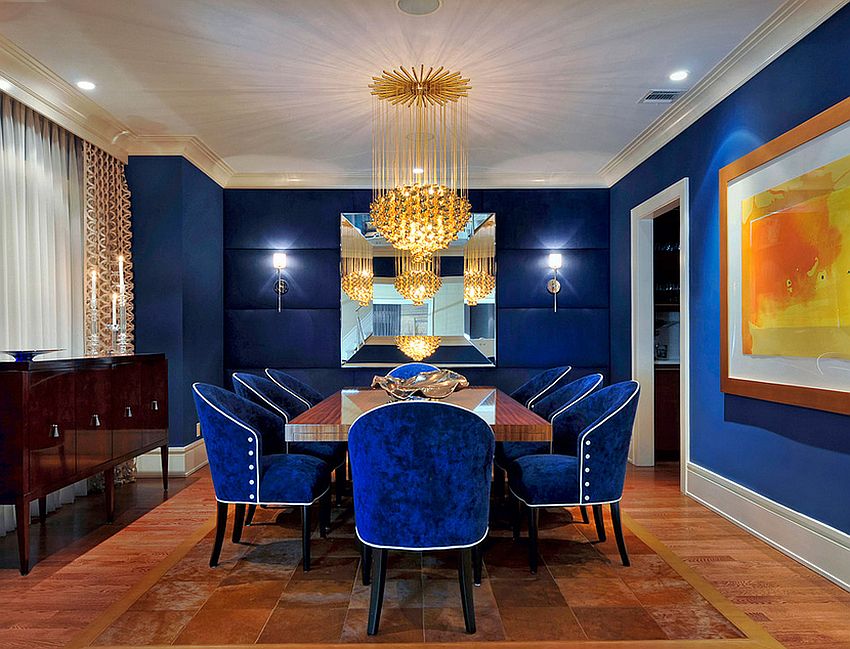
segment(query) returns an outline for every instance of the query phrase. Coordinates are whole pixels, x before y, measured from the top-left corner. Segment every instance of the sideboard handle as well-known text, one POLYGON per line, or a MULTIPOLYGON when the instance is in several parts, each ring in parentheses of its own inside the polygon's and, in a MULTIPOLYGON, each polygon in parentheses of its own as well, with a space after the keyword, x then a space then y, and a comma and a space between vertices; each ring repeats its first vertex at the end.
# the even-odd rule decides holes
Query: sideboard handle
POLYGON ((52 424, 50 430, 50 436, 53 438, 59 438, 60 436, 60 432, 59 425, 57 424, 52 424))
POLYGON ((151 403, 151 410, 154 411, 159 411, 159 407, 158 400, 153 400, 151 403))
POLYGON ((101 426, 101 422, 98 414, 93 414, 91 418, 91 426, 96 428, 101 426))
POLYGON ((133 416, 132 410, 130 406, 126 406, 125 409, 125 413, 124 413, 126 418, 132 418, 133 416))

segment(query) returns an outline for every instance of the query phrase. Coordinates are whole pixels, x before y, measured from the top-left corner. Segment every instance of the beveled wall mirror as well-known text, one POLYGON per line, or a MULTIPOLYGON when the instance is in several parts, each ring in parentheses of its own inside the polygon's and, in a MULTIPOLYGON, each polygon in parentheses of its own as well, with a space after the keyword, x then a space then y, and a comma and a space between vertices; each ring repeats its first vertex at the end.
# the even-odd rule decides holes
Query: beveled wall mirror
POLYGON ((343 213, 341 217, 341 361, 342 367, 389 367, 419 359, 443 367, 495 367, 496 343, 495 248, 495 213, 474 213, 456 241, 426 263, 417 262, 394 248, 376 232, 368 213, 343 213))

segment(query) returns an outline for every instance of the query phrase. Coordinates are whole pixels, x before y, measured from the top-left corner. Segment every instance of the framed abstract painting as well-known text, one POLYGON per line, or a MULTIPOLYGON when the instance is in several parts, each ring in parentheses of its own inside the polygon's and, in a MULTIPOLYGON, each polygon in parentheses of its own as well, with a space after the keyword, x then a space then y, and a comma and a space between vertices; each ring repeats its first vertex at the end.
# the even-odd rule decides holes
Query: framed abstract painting
POLYGON ((721 388, 723 392, 850 415, 850 97, 720 170, 721 302, 721 388))

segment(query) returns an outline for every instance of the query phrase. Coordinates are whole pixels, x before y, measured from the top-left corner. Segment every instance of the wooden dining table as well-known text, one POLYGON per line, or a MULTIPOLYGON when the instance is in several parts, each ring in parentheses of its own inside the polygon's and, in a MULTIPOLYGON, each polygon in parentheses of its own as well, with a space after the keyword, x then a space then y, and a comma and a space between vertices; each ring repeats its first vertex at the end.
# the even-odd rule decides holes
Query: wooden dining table
MULTIPOLYGON (((294 442, 347 441, 349 427, 362 413, 396 400, 380 389, 376 388, 346 388, 335 393, 287 423, 285 429, 285 440, 294 442)), ((495 387, 469 387, 455 392, 441 401, 463 407, 481 416, 491 427, 497 441, 549 441, 552 435, 550 423, 495 387)))

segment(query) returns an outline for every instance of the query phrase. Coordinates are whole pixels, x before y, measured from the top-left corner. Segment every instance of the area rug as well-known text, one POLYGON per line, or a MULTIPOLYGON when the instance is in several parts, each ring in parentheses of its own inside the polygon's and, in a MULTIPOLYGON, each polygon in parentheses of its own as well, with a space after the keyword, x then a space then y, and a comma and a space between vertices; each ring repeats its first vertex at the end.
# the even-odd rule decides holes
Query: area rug
POLYGON ((387 584, 379 636, 366 635, 369 589, 362 582, 351 507, 335 508, 331 535, 323 540, 315 532, 312 541, 312 570, 305 574, 300 567, 300 515, 292 509, 260 509, 238 545, 226 540, 219 567, 208 568, 212 537, 211 523, 186 533, 187 542, 149 582, 149 587, 136 589, 126 600, 117 603, 79 638, 76 646, 224 646, 359 643, 421 644, 477 641, 498 644, 550 642, 555 646, 727 647, 779 647, 765 631, 699 577, 646 530, 626 516, 626 541, 633 565, 622 567, 610 527, 605 542, 598 542, 593 524, 583 524, 567 510, 553 509, 541 513, 539 573, 529 574, 526 541, 514 542, 505 522, 495 523, 486 547, 483 584, 474 590, 477 634, 465 634, 453 553, 390 553, 387 584))

